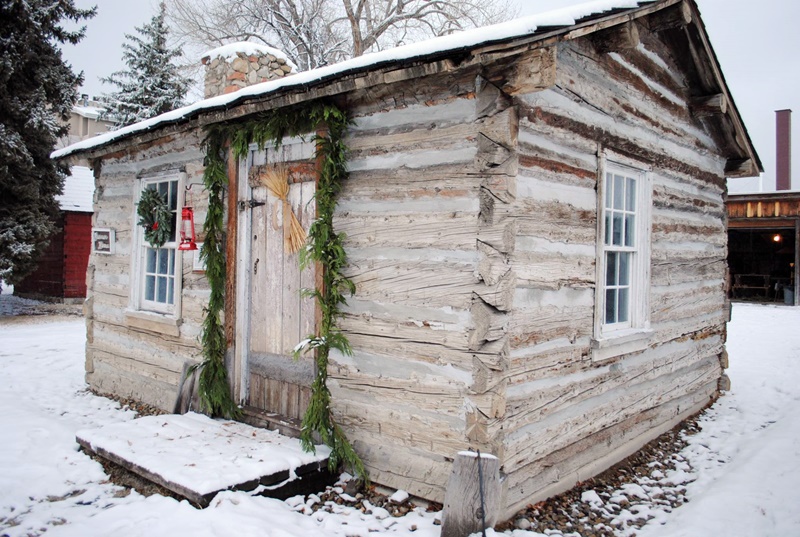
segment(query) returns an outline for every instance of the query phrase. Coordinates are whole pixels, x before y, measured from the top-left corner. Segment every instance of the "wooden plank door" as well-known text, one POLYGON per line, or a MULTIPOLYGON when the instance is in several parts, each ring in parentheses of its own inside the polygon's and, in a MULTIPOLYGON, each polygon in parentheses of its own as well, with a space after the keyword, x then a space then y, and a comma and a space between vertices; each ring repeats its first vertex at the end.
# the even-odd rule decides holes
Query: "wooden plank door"
POLYGON ((287 253, 285 246, 285 238, 289 231, 289 209, 293 212, 306 232, 315 216, 315 178, 313 162, 290 160, 308 153, 299 148, 286 144, 282 150, 261 152, 254 155, 248 174, 248 186, 252 202, 245 210, 250 212, 249 236, 248 290, 247 295, 249 318, 245 321, 248 334, 248 347, 246 355, 246 404, 256 409, 277 414, 284 418, 301 419, 307 408, 314 374, 314 363, 310 355, 293 360, 292 353, 297 344, 314 332, 316 308, 314 298, 302 296, 301 289, 313 289, 315 284, 315 272, 313 267, 300 271, 298 253, 287 253), (266 167, 281 162, 290 169, 290 183, 288 204, 277 198, 259 181, 266 167))

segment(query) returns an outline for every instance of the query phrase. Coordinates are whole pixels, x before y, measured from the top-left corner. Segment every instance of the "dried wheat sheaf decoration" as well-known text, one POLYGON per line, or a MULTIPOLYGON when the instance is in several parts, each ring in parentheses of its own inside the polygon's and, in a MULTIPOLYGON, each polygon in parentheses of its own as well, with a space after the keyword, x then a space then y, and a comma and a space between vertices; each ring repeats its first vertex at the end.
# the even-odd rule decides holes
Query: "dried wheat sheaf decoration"
POLYGON ((262 176, 262 184, 276 197, 283 202, 283 208, 284 216, 288 215, 288 233, 284 232, 284 247, 286 252, 290 254, 297 253, 305 244, 307 235, 301 224, 294 213, 288 200, 289 190, 289 172, 287 167, 281 164, 277 164, 266 169, 262 176))

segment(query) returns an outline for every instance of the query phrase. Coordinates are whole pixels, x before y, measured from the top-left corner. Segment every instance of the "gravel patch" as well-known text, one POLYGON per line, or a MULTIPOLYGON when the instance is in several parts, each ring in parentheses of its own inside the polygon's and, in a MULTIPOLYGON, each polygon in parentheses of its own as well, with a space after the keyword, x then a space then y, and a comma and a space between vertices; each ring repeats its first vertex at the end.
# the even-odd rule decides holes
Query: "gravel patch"
POLYGON ((573 489, 526 508, 509 521, 497 527, 497 531, 519 529, 555 536, 572 537, 605 537, 634 535, 642 526, 689 501, 686 495, 686 485, 695 479, 692 469, 679 452, 687 445, 687 438, 700 431, 697 416, 684 422, 647 444, 642 449, 598 476, 576 485, 573 489))

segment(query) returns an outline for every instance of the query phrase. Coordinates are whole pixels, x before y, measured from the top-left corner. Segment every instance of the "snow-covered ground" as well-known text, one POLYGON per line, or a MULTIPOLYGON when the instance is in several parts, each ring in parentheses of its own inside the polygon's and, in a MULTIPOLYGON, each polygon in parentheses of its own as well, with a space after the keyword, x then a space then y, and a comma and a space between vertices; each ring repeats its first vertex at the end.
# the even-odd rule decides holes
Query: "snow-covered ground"
MULTIPOLYGON (((219 494, 208 509, 198 511, 187 503, 160 496, 145 497, 110 484, 100 465, 80 452, 74 439, 76 431, 134 418, 132 412, 120 410, 117 404, 88 393, 83 378, 84 323, 81 318, 0 316, 0 367, 6 380, 0 398, 0 535, 11 537, 34 535, 63 536, 230 536, 365 536, 376 533, 437 537, 441 528, 433 523, 437 515, 419 510, 397 519, 377 507, 369 516, 346 506, 306 515, 302 498, 280 501, 229 492, 219 494)), ((655 503, 642 514, 653 519, 638 534, 648 537, 707 536, 800 536, 800 366, 800 308, 736 304, 728 341, 733 388, 701 418, 702 431, 689 437, 689 446, 680 454, 688 464, 682 475, 665 475, 662 479, 686 483, 689 503, 668 513, 655 503)), ((532 537, 541 535, 516 529, 512 537, 532 537)), ((587 504, 597 500, 590 494, 583 493, 587 504)), ((641 485, 631 482, 630 491, 641 485)))

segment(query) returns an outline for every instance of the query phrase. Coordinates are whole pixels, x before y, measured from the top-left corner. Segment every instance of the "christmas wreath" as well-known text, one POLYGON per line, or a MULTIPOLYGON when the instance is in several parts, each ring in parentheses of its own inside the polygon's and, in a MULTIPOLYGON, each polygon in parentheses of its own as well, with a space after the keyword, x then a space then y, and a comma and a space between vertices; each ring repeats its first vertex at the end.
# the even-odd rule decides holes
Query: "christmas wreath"
POLYGON ((170 210, 165 197, 160 194, 154 189, 143 189, 137 209, 137 213, 140 219, 138 223, 143 226, 145 231, 144 236, 146 241, 155 248, 159 248, 172 239, 172 213, 170 210))

